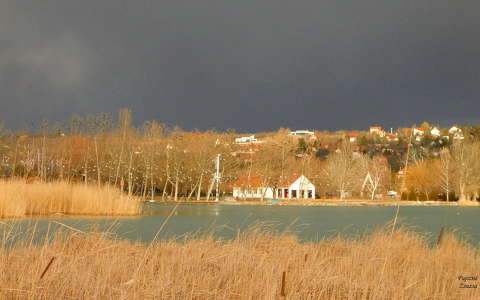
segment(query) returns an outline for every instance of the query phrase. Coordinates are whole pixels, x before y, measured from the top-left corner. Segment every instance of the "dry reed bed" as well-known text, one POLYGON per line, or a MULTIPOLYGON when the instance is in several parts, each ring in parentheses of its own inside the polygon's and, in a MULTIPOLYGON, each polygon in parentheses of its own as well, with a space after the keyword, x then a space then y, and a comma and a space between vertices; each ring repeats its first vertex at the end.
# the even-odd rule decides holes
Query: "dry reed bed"
POLYGON ((479 275, 480 265, 478 249, 459 242, 451 235, 445 235, 439 248, 430 249, 422 236, 402 229, 391 234, 385 229, 358 241, 349 241, 339 238, 318 243, 299 243, 295 237, 286 235, 274 236, 261 230, 242 235, 232 241, 220 242, 208 237, 190 239, 180 243, 173 241, 162 241, 149 245, 118 240, 101 233, 76 233, 54 239, 53 243, 36 246, 25 243, 10 249, 0 247, 0 298, 7 299, 480 299, 480 289, 461 289, 458 276, 479 275), (286 297, 282 297, 282 275, 285 271, 285 284, 283 288, 286 297))
POLYGON ((140 212, 140 203, 137 201, 128 197, 118 189, 107 185, 100 186, 96 185, 88 185, 80 183, 54 182, 28 184, 22 180, 2 180, 0 183, 0 217, 21 217, 31 215, 45 215, 57 213, 81 215, 138 215, 140 212))

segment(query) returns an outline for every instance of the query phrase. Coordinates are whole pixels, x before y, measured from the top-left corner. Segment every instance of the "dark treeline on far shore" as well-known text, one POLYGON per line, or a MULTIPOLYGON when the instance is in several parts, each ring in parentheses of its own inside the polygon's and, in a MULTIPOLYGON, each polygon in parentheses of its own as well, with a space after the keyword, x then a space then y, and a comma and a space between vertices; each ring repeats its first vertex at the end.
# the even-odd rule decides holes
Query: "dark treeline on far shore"
POLYGON ((378 199, 396 195, 404 200, 432 200, 474 202, 480 197, 480 127, 467 125, 441 128, 424 123, 419 127, 398 129, 385 132, 381 127, 373 126, 367 131, 340 131, 336 132, 280 129, 275 132, 242 134, 229 129, 225 132, 209 131, 187 131, 152 121, 145 122, 140 126, 133 126, 131 111, 122 108, 116 119, 107 114, 73 116, 69 121, 53 124, 44 120, 39 127, 21 131, 9 130, 0 124, 0 178, 23 178, 27 180, 53 181, 58 180, 115 185, 129 193, 147 198, 154 197, 164 200, 198 200, 212 197, 214 192, 215 158, 221 154, 220 169, 221 178, 219 188, 221 195, 231 195, 233 183, 243 177, 261 178, 261 186, 275 189, 286 175, 303 174, 316 186, 316 198, 355 198, 378 199))

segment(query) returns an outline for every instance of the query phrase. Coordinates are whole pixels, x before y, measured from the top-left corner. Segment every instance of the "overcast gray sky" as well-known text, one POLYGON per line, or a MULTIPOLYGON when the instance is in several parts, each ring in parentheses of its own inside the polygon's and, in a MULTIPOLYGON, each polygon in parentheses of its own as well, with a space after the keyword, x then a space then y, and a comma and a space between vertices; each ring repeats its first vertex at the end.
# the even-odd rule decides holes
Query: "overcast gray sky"
POLYGON ((65 120, 75 113, 115 112, 122 107, 132 108, 136 122, 151 119, 180 126, 186 129, 235 128, 240 131, 274 130, 279 127, 323 129, 363 129, 374 123, 394 127, 426 121, 442 124, 472 122, 479 123, 480 99, 480 0, 330 0, 179 0, 171 1, 71 0, 0 0, 0 118, 11 127, 19 127, 42 119, 65 120))

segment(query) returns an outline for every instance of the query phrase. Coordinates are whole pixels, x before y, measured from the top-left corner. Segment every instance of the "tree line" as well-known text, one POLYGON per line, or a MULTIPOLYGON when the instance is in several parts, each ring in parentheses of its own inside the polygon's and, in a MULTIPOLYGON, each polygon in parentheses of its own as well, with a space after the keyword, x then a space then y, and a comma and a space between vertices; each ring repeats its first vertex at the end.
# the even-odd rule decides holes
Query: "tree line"
POLYGON ((405 199, 415 200, 476 201, 479 196, 480 184, 480 144, 475 136, 466 134, 464 139, 440 143, 434 139, 418 141, 403 135, 398 141, 388 143, 366 135, 361 144, 349 142, 346 132, 321 132, 317 139, 289 137, 290 130, 281 128, 275 132, 262 133, 262 143, 240 145, 233 142, 239 135, 233 129, 222 132, 213 130, 203 131, 187 131, 153 121, 147 121, 138 126, 134 126, 131 110, 122 109, 116 119, 106 113, 84 116, 75 115, 68 122, 52 124, 45 120, 36 128, 14 132, 7 129, 0 122, 0 177, 5 179, 12 178, 35 178, 42 181, 73 181, 99 185, 108 184, 117 186, 126 192, 146 198, 157 198, 177 201, 181 199, 198 200, 212 197, 215 192, 213 179, 215 171, 214 162, 216 155, 221 154, 221 194, 228 194, 237 178, 254 174, 262 175, 264 187, 277 188, 282 177, 295 173, 304 174, 316 185, 317 197, 343 199, 351 197, 373 199, 386 196, 388 191, 395 190, 405 199))

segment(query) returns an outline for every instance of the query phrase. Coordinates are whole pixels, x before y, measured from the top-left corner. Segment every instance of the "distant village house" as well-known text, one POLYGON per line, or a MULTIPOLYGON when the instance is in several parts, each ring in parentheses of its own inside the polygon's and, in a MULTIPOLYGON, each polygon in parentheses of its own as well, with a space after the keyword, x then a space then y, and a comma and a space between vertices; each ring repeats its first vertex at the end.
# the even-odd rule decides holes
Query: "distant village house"
POLYGON ((235 143, 238 144, 249 144, 259 142, 255 136, 253 135, 249 136, 242 137, 236 138, 235 139, 235 143))
POLYGON ((352 143, 356 143, 357 141, 358 134, 354 133, 352 133, 348 135, 349 139, 350 142, 352 143))
POLYGON ((314 131, 304 130, 297 130, 289 133, 289 136, 297 137, 306 139, 310 140, 314 140, 318 139, 318 133, 317 135, 314 131))
POLYGON ((460 140, 464 139, 463 133, 461 129, 455 126, 452 126, 449 130, 449 134, 453 136, 454 139, 460 140))
POLYGON ((413 128, 413 135, 416 136, 423 136, 425 131, 424 128, 413 128))
POLYGON ((430 134, 434 137, 439 137, 441 135, 441 131, 436 127, 433 127, 430 132, 430 134))
POLYGON ((378 136, 383 137, 385 136, 385 132, 381 126, 371 126, 370 129, 370 134, 375 135, 380 135, 378 136))

